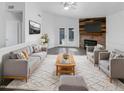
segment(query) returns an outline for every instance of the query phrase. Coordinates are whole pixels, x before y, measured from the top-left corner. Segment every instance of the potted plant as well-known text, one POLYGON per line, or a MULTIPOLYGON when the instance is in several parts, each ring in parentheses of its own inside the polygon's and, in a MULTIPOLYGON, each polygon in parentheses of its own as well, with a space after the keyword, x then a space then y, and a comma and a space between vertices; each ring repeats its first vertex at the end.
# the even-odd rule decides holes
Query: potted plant
POLYGON ((48 35, 46 34, 44 34, 42 35, 40 41, 41 39, 41 44, 46 45, 48 44, 48 35))

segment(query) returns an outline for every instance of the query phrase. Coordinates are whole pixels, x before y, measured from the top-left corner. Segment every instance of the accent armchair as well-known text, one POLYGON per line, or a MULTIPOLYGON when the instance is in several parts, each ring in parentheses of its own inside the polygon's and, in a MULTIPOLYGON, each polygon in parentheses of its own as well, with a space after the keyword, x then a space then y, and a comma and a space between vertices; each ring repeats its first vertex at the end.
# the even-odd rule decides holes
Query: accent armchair
POLYGON ((103 49, 104 50, 94 50, 95 46, 86 46, 86 51, 87 57, 94 65, 98 65, 99 61, 98 63, 99 59, 98 61, 99 55, 100 52, 108 51, 103 49))
POLYGON ((118 79, 116 78, 124 79, 124 58, 118 58, 114 59, 116 58, 110 59, 110 52, 100 52, 99 57, 99 69, 101 69, 105 74, 109 76, 110 80, 111 83, 112 81, 112 79, 118 79))

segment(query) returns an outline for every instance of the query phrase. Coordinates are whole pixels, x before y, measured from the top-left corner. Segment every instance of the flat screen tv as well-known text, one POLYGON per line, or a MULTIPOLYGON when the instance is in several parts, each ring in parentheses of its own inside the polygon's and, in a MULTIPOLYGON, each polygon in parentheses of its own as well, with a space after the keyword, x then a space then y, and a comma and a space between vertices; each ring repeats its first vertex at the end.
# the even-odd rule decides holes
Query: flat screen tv
POLYGON ((29 34, 40 34, 40 31, 41 27, 40 23, 39 23, 29 20, 29 34))
POLYGON ((101 32, 101 23, 99 22, 95 22, 97 23, 89 23, 84 26, 85 31, 88 32, 101 32))

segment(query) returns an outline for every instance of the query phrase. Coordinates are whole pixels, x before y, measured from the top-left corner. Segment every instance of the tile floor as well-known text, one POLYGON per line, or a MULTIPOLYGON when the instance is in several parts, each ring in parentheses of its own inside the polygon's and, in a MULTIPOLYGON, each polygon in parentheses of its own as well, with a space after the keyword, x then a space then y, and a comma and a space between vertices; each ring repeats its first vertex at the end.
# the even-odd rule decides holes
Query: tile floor
MULTIPOLYGON (((59 82, 59 77, 55 75, 55 71, 56 69, 55 67, 56 55, 48 55, 46 59, 43 61, 39 67, 32 75, 29 79, 27 83, 25 81, 17 80, 12 81, 7 87, 8 88, 13 88, 34 90, 49 91, 56 91, 58 90, 59 82)), ((89 90, 94 91, 119 91, 124 90, 124 84, 122 83, 118 80, 113 80, 113 82, 111 83, 109 82, 109 78, 101 71, 90 62, 87 59, 85 55, 83 56, 76 55, 74 56, 76 63, 76 73, 77 75, 81 75, 84 79, 87 85, 89 90)))

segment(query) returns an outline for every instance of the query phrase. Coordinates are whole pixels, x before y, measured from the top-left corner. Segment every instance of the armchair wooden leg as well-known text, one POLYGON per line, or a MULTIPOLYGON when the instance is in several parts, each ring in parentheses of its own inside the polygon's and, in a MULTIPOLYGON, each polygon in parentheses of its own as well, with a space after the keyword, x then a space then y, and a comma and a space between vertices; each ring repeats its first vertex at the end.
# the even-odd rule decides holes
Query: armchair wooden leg
POLYGON ((28 76, 27 78, 25 78, 27 84, 28 80, 28 76))
POLYGON ((100 71, 100 67, 98 67, 99 69, 100 71))
POLYGON ((94 62, 94 66, 95 68, 95 64, 94 62))
POLYGON ((109 80, 110 78, 110 83, 112 83, 112 78, 110 76, 109 80))

